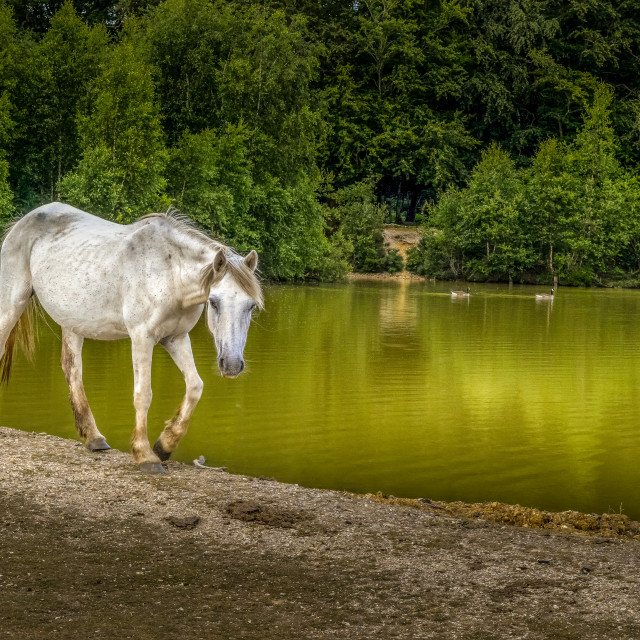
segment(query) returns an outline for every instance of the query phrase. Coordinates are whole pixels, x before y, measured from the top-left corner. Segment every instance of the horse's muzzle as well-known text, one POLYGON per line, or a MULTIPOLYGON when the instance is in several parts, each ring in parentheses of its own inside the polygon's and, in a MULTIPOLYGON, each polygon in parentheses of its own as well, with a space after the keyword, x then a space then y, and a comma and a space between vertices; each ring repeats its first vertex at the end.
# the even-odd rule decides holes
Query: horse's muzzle
POLYGON ((244 360, 240 357, 220 357, 218 360, 218 365, 221 376, 228 378, 236 378, 244 369, 245 365, 244 360))

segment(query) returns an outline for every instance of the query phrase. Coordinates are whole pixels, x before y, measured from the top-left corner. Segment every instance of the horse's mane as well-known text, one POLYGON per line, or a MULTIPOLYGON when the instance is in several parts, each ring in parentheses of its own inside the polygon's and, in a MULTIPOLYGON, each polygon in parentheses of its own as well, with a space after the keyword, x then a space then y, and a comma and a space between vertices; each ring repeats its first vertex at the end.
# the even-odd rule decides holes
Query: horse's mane
POLYGON ((225 269, 216 272, 212 263, 205 266, 201 272, 200 283, 203 290, 208 290, 228 272, 234 280, 254 301, 259 309, 263 308, 263 297, 261 285, 254 271, 247 267, 242 256, 229 246, 211 238, 195 226, 191 220, 174 209, 170 209, 165 213, 152 213, 142 216, 139 220, 158 218, 166 222, 184 234, 195 239, 216 251, 222 251, 226 259, 225 269))

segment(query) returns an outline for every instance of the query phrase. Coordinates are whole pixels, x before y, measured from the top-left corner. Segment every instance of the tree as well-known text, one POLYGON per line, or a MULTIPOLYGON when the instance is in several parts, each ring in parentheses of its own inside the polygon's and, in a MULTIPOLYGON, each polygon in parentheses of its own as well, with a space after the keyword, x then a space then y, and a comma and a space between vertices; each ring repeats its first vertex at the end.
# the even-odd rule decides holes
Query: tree
POLYGON ((241 250, 253 248, 261 251, 261 271, 272 278, 299 279, 327 272, 327 255, 337 255, 325 236, 323 210, 316 199, 321 177, 315 160, 323 128, 309 84, 317 66, 316 47, 305 39, 305 20, 270 7, 195 0, 169 0, 152 11, 145 23, 145 35, 158 71, 158 91, 167 137, 172 145, 169 182, 171 195, 201 223, 241 250))
POLYGON ((209 129, 197 134, 184 133, 174 148, 170 150, 168 195, 173 198, 178 208, 210 233, 232 240, 235 246, 244 249, 260 243, 260 238, 253 227, 249 211, 252 200, 254 186, 251 174, 252 169, 248 151, 248 131, 242 126, 229 125, 219 134, 209 129))
POLYGON ((351 12, 356 16, 345 15, 340 40, 352 45, 339 44, 338 53, 329 50, 326 55, 332 66, 324 65, 323 71, 330 129, 327 144, 327 161, 335 172, 337 185, 343 186, 357 180, 372 179, 377 182, 377 191, 387 199, 404 199, 405 194, 410 194, 408 220, 413 220, 420 192, 426 188, 440 191, 464 178, 476 142, 468 132, 466 120, 458 110, 458 102, 466 74, 462 64, 464 54, 455 29, 466 17, 455 2, 419 6, 407 0, 371 0, 355 5, 351 12))
POLYGON ((248 143, 255 171, 264 171, 287 184, 293 184, 299 179, 316 171, 317 140, 323 129, 309 86, 317 65, 316 50, 304 37, 304 21, 298 17, 288 20, 284 13, 267 8, 204 0, 168 0, 149 15, 146 28, 154 63, 159 70, 158 95, 169 141, 172 145, 185 131, 196 134, 206 129, 221 130, 229 124, 243 126, 248 134, 248 143))
POLYGON ((60 11, 65 4, 69 4, 84 20, 96 23, 109 24, 113 19, 116 13, 116 7, 119 3, 112 0, 72 0, 49 0, 45 2, 30 0, 11 0, 17 21, 24 28, 40 33, 44 33, 48 30, 50 22, 54 15, 60 11))
POLYGON ((383 264, 386 254, 384 247, 383 230, 383 222, 385 215, 385 207, 380 205, 376 201, 372 184, 368 182, 360 182, 339 190, 333 195, 337 206, 329 211, 329 218, 333 236, 338 234, 345 253, 345 257, 353 270, 363 272, 378 272, 383 270, 383 264))
POLYGON ((605 85, 597 85, 593 99, 583 113, 583 123, 573 141, 563 142, 552 138, 542 143, 528 168, 518 169, 507 152, 494 145, 484 152, 466 189, 448 191, 432 210, 422 244, 411 256, 410 267, 422 273, 488 278, 547 277, 558 275, 564 283, 589 284, 622 277, 625 268, 638 270, 638 243, 635 238, 640 226, 640 191, 637 177, 629 174, 615 158, 616 145, 610 117, 613 91, 605 85))
POLYGON ((38 192, 45 192, 47 201, 59 197, 57 187, 65 173, 75 166, 80 156, 80 144, 77 127, 79 111, 87 106, 89 84, 97 73, 100 57, 107 46, 106 33, 103 27, 89 28, 76 13, 71 1, 65 1, 51 19, 49 28, 34 50, 34 69, 30 75, 31 99, 36 98, 32 103, 22 105, 26 112, 24 156, 25 160, 32 168, 34 180, 33 189, 38 192))
POLYGON ((0 228, 4 228, 5 224, 9 221, 15 212, 13 194, 9 184, 9 164, 6 159, 7 155, 7 149, 11 143, 14 132, 15 123, 12 118, 13 106, 11 102, 11 94, 15 88, 15 73, 13 67, 13 56, 15 49, 16 29, 11 10, 2 2, 0 6, 0 228))
POLYGON ((163 140, 163 133, 154 92, 153 69, 148 60, 148 53, 134 24, 121 42, 109 50, 101 66, 99 75, 91 86, 87 113, 80 116, 78 125, 82 141, 82 157, 76 169, 64 177, 60 184, 60 192, 67 202, 120 222, 129 222, 140 215, 166 207, 168 202, 164 197, 166 182, 164 175, 167 156, 163 140))

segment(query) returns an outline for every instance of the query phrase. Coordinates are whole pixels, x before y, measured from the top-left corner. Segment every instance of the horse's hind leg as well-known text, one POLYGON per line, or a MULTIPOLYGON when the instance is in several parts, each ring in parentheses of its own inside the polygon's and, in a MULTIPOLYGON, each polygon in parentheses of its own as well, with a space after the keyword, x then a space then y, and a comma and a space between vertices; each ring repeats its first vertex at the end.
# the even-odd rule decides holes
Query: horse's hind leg
POLYGON ((30 285, 25 285, 17 287, 8 286, 4 280, 0 280, 0 357, 4 354, 6 342, 13 328, 19 320, 27 305, 32 294, 32 290, 30 285))
POLYGON ((75 333, 63 329, 62 338, 62 348, 61 363, 70 391, 70 402, 74 413, 76 428, 79 436, 85 440, 86 447, 92 451, 106 450, 110 449, 104 437, 99 431, 97 427, 85 393, 82 378, 82 354, 83 338, 75 333))
POLYGON ((198 374, 193 358, 189 336, 185 335, 179 337, 166 339, 161 343, 170 355, 184 376, 186 387, 186 393, 178 411, 174 417, 166 423, 165 428, 154 445, 153 450, 161 460, 166 460, 177 447, 181 439, 186 433, 192 413, 202 394, 203 383, 198 374))
POLYGON ((14 251, 12 247, 2 247, 2 260, 0 264, 0 356, 4 354, 6 342, 11 332, 23 313, 33 293, 27 258, 19 252, 14 251))

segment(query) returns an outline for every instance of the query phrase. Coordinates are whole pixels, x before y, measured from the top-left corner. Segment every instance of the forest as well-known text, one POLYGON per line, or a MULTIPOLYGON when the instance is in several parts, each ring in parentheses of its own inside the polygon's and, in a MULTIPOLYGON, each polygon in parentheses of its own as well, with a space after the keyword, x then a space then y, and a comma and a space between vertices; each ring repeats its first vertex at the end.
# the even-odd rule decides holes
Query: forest
POLYGON ((336 279, 350 271, 396 271, 403 267, 399 254, 384 247, 383 222, 423 225, 423 240, 408 257, 408 269, 428 277, 548 283, 556 275, 566 284, 640 286, 640 20, 636 0, 178 0, 64 1, 0 0, 0 224, 56 198, 120 223, 127 223, 148 212, 176 208, 204 230, 241 251, 258 250, 263 277, 274 280, 336 279))

